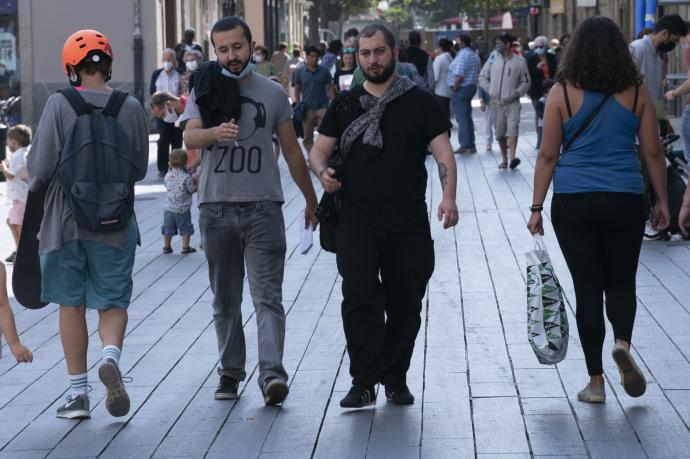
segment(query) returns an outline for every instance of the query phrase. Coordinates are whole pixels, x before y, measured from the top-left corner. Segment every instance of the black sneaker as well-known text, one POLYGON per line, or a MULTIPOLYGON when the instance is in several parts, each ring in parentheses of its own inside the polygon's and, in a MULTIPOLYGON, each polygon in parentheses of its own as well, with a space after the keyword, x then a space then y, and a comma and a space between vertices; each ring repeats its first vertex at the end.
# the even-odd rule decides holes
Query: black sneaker
POLYGON ((9 256, 5 259, 5 262, 10 263, 14 263, 16 259, 16 251, 9 256))
POLYGON ((340 402, 340 406, 343 408, 361 408, 372 405, 375 405, 376 401, 376 394, 374 386, 368 387, 361 385, 353 385, 348 393, 340 402))
POLYGON ((521 162, 522 161, 518 158, 515 158, 511 160, 509 165, 510 169, 515 169, 521 162))
POLYGON ((262 392, 264 397, 264 401, 267 406, 280 404, 284 401, 288 394, 289 388, 286 382, 278 378, 272 378, 265 381, 262 388, 262 392))
POLYGON ((414 403, 414 397, 405 383, 401 385, 393 385, 385 387, 385 393, 387 401, 397 405, 410 405, 414 403))
POLYGON ((217 388, 214 394, 214 398, 217 400, 235 400, 239 398, 238 394, 239 380, 236 379, 229 376, 221 375, 217 388))
POLYGON ((120 371, 116 363, 111 359, 105 359, 99 368, 99 378, 106 388, 106 407, 109 413, 115 417, 121 417, 126 415, 130 409, 130 400, 124 385, 120 371))
POLYGON ((89 403, 89 399, 87 395, 79 395, 73 398, 71 395, 67 397, 67 403, 57 409, 57 418, 74 419, 90 419, 89 403))

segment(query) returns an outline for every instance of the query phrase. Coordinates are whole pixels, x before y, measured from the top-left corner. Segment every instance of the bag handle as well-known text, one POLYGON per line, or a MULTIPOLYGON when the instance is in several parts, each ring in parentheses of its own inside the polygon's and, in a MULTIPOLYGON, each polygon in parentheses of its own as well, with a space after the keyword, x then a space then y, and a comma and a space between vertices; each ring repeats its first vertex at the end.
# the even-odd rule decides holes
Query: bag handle
POLYGON ((576 139, 580 137, 587 129, 599 113, 605 104, 608 100, 612 94, 607 94, 604 98, 596 107, 590 114, 583 124, 579 128, 571 138, 567 142, 562 145, 561 154, 563 154, 569 149, 576 139))
POLYGON ((537 233, 533 235, 534 240, 534 244, 535 250, 540 250, 546 252, 547 252, 547 249, 542 236, 537 233))

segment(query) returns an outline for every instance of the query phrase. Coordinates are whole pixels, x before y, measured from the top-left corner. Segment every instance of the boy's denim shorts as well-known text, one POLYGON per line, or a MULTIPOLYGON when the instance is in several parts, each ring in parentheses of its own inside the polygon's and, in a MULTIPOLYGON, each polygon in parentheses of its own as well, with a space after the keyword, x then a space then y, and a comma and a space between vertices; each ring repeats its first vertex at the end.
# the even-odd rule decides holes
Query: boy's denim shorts
POLYGON ((191 211, 189 210, 183 213, 175 213, 167 211, 164 211, 164 221, 161 228, 163 236, 173 236, 179 234, 182 236, 190 236, 194 234, 194 227, 191 220, 191 211))
POLYGON ((131 226, 123 248, 117 248, 97 241, 79 240, 64 242, 60 248, 40 256, 42 290, 41 295, 42 301, 58 304, 64 306, 79 307, 83 305, 91 309, 127 308, 130 303, 133 286, 132 276, 137 240, 137 223, 132 217, 131 226))

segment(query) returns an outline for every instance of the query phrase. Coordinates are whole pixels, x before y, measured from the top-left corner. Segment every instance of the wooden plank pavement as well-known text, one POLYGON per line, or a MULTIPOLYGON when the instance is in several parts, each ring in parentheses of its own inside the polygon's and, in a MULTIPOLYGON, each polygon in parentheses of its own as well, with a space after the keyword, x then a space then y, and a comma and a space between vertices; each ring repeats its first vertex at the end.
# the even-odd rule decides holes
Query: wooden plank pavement
MULTIPOLYGON (((95 372, 100 356, 96 313, 87 314, 91 334, 89 353, 92 419, 80 422, 55 419, 55 409, 64 401, 68 387, 58 332, 56 307, 51 305, 39 311, 24 310, 11 299, 22 340, 34 351, 35 361, 29 365, 16 365, 5 343, 0 364, 0 458, 83 457, 380 458, 428 458, 565 456, 570 457, 689 457, 690 448, 690 244, 682 242, 644 242, 638 278, 639 307, 634 337, 634 353, 649 379, 647 395, 633 400, 622 391, 612 360, 605 354, 608 401, 603 406, 578 403, 575 393, 586 384, 587 374, 572 315, 572 334, 568 359, 554 367, 539 365, 526 340, 524 252, 532 247, 526 226, 536 152, 522 140, 519 148, 524 162, 517 171, 498 171, 497 152, 458 157, 460 226, 446 231, 432 218, 437 264, 424 303, 423 323, 407 381, 418 400, 411 408, 390 406, 382 395, 373 409, 343 411, 337 403, 349 388, 348 361, 339 310, 341 296, 334 256, 315 248, 305 255, 297 253, 299 215, 303 202, 281 159, 288 244, 283 300, 288 315, 285 365, 290 377, 290 394, 282 408, 264 408, 257 383, 256 325, 246 284, 243 305, 247 343, 247 377, 237 402, 215 401, 217 352, 204 254, 180 255, 179 239, 172 255, 161 254, 162 183, 154 178, 139 185, 136 204, 143 242, 136 255, 133 302, 121 366, 134 381, 128 386, 132 402, 131 414, 121 419, 110 418, 103 405, 104 392, 95 372)), ((572 284, 547 218, 545 239, 569 299, 574 299, 572 284)), ((433 216, 441 195, 436 170, 430 159, 428 199, 433 216)), ((3 227, 2 254, 11 251, 10 234, 3 227)), ((609 327, 605 353, 613 345, 609 327)), ((534 142, 534 134, 526 134, 527 142, 534 142)))

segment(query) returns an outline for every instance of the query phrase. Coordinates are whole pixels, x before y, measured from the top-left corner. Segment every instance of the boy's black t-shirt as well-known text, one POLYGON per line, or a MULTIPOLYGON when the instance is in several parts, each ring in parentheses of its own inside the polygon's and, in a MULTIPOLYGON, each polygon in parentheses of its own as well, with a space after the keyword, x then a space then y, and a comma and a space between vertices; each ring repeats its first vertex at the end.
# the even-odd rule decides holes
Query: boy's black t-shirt
MULTIPOLYGON (((428 144, 437 136, 448 131, 452 125, 438 101, 427 92, 419 88, 414 88, 387 105, 380 124, 384 145, 382 150, 366 158, 363 151, 374 147, 362 145, 362 135, 355 141, 340 173, 342 204, 341 218, 360 222, 375 229, 390 232, 429 232, 429 224, 426 203, 427 170, 425 164, 428 144)), ((340 93, 329 107, 319 128, 320 134, 339 139, 346 127, 364 112, 359 101, 360 96, 368 94, 362 84, 350 90, 340 93)))

